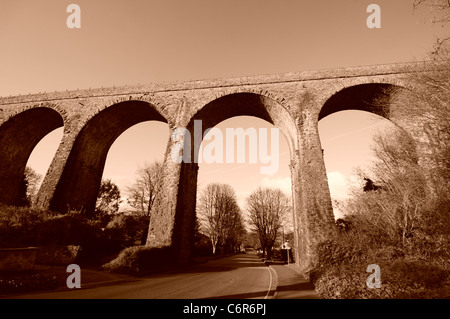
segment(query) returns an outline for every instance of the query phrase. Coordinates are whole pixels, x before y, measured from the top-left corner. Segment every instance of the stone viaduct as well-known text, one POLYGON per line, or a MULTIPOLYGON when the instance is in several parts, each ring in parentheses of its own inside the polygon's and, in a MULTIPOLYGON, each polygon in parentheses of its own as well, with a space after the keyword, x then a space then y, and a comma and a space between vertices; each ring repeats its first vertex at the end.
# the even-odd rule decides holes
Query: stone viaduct
MULTIPOLYGON (((289 145, 294 217, 296 263, 301 270, 307 270, 314 255, 314 244, 332 234, 335 229, 334 218, 318 129, 318 120, 337 111, 352 109, 369 111, 385 117, 407 130, 410 123, 396 123, 395 108, 382 108, 373 102, 390 87, 412 88, 408 79, 408 73, 423 70, 424 65, 407 63, 330 70, 166 84, 143 85, 36 94, 0 98, 0 203, 14 205, 18 200, 21 179, 28 159, 34 147, 47 134, 59 127, 64 127, 63 137, 44 179, 34 206, 62 212, 72 209, 90 211, 94 208, 108 150, 117 137, 128 128, 142 121, 156 120, 168 123, 170 131, 182 126, 193 131, 193 120, 202 119, 203 129, 210 128, 231 117, 244 115, 258 117, 271 123, 283 133, 289 145)), ((171 160, 171 151, 177 142, 169 139, 165 155, 163 176, 159 183, 159 191, 152 209, 147 245, 154 247, 171 247, 180 263, 187 261, 190 256, 195 215, 198 163, 176 163, 171 160)))

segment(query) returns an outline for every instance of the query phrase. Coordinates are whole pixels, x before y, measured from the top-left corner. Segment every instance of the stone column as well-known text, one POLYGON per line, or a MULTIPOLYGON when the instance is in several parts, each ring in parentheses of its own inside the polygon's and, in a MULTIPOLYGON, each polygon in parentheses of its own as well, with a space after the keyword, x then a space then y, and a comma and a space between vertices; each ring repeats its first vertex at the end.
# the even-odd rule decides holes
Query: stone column
MULTIPOLYGON (((423 113, 425 109, 418 111, 417 106, 413 106, 409 113, 405 110, 405 106, 397 102, 402 100, 402 95, 393 101, 395 102, 389 105, 390 109, 390 120, 406 133, 414 144, 416 151, 418 164, 425 179, 427 196, 430 198, 436 198, 441 190, 439 185, 443 185, 447 182, 445 173, 446 169, 442 162, 436 161, 439 157, 436 152, 442 151, 442 145, 436 144, 437 140, 430 139, 430 136, 435 138, 440 130, 444 133, 445 127, 439 127, 439 120, 434 118, 433 114, 423 113)), ((408 91, 402 91, 398 94, 408 94, 408 91)), ((408 101, 409 97, 405 97, 404 100, 408 101)), ((409 142, 406 139, 405 143, 409 142)))
POLYGON ((301 256, 304 255, 305 250, 303 238, 306 236, 300 228, 300 225, 304 224, 300 208, 301 206, 301 199, 298 197, 302 195, 299 188, 298 183, 299 183, 298 178, 299 169, 298 166, 298 153, 290 155, 294 155, 291 159, 290 165, 289 165, 291 176, 292 201, 293 213, 294 239, 294 245, 293 249, 294 259, 298 267, 300 259, 301 261, 301 256))
POLYGON ((179 263, 187 263, 190 259, 193 248, 194 240, 194 233, 196 218, 196 208, 198 167, 198 163, 183 163, 181 169, 176 213, 172 247, 175 249, 179 263))
POLYGON ((165 247, 171 247, 177 261, 182 264, 188 262, 192 250, 193 236, 193 232, 195 225, 195 212, 198 166, 196 163, 177 163, 172 160, 171 156, 172 150, 177 149, 177 142, 169 140, 163 165, 163 171, 155 201, 151 209, 148 235, 146 244, 147 246, 160 248, 165 247))
POLYGON ((166 150, 163 166, 163 170, 161 178, 158 185, 158 188, 154 203, 151 208, 149 230, 146 245, 153 247, 166 247, 172 245, 173 234, 176 214, 178 193, 179 191, 179 184, 182 164, 174 162, 171 158, 172 149, 178 148, 178 145, 176 141, 169 140, 166 150))
POLYGON ((50 209, 50 205, 54 195, 55 191, 63 172, 68 158, 77 136, 79 132, 79 129, 65 129, 62 139, 57 150, 50 166, 45 176, 42 184, 39 190, 36 200, 33 204, 34 208, 46 210, 50 209))
POLYGON ((193 246, 193 239, 195 224, 195 211, 197 186, 198 164, 192 159, 186 156, 180 164, 181 158, 175 161, 174 157, 181 155, 183 151, 192 152, 193 135, 189 133, 188 135, 179 134, 176 129, 172 129, 172 134, 176 134, 177 137, 172 136, 168 143, 164 159, 162 176, 159 182, 157 194, 150 213, 150 217, 149 230, 146 244, 147 246, 160 248, 165 247, 171 247, 173 256, 178 263, 183 264, 188 262, 190 258, 193 246), (185 145, 182 151, 180 145, 185 145))
POLYGON ((328 182, 325 167, 322 150, 319 139, 317 115, 305 109, 302 114, 302 120, 299 124, 299 149, 298 154, 294 154, 291 164, 291 174, 293 181, 294 208, 295 224, 297 226, 296 237, 296 262, 301 272, 306 274, 314 261, 315 255, 315 245, 319 242, 330 237, 336 231, 328 182))

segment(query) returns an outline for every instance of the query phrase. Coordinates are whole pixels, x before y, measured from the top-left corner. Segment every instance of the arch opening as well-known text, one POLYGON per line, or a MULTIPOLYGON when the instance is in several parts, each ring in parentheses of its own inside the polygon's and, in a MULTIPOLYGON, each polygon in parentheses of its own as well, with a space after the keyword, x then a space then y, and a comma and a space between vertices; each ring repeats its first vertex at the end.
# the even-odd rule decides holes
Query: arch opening
POLYGON ((89 214, 93 213, 108 152, 115 140, 126 130, 137 123, 154 120, 167 123, 167 121, 151 104, 141 101, 127 101, 115 104, 98 113, 88 121, 78 134, 76 138, 50 204, 50 209, 64 213, 69 209, 83 211, 89 214))
POLYGON ((324 157, 325 167, 334 211, 335 219, 343 217, 336 204, 349 198, 354 187, 359 187, 360 182, 358 172, 360 170, 366 171, 374 159, 372 152, 373 138, 375 134, 389 130, 400 129, 393 123, 387 119, 365 111, 349 110, 334 113, 319 121, 319 136, 321 141, 324 157))
MULTIPOLYGON (((211 131, 206 134, 201 146, 199 154, 204 154, 203 150, 216 142, 214 138, 224 137, 223 143, 224 147, 222 161, 215 162, 200 161, 199 166, 197 194, 197 208, 203 190, 207 188, 209 184, 225 184, 231 186, 236 196, 237 203, 241 211, 242 218, 247 215, 246 202, 248 197, 260 187, 278 189, 282 191, 288 198, 292 198, 292 188, 291 173, 289 168, 290 156, 287 140, 282 134, 273 140, 273 131, 276 127, 265 120, 251 116, 232 117, 217 124, 214 128, 222 133, 210 139, 211 131), (248 134, 244 136, 233 136, 233 161, 226 161, 230 148, 228 143, 231 136, 226 134, 227 130, 236 132, 241 128, 248 134), (268 154, 265 162, 259 155, 263 153, 268 154), (245 147, 238 147, 238 139, 242 140, 245 147), (272 167, 270 171, 263 168, 272 167), (266 149, 261 151, 261 147, 266 149), (263 134, 260 132, 268 132, 263 134)), ((293 224, 292 217, 288 212, 286 216, 286 222, 277 234, 277 241, 274 247, 282 244, 283 240, 289 237, 291 241, 290 245, 293 246, 293 224)), ((241 242, 255 248, 262 247, 259 243, 259 237, 251 225, 244 223, 247 238, 241 242)), ((230 237, 226 241, 220 240, 216 245, 217 250, 227 253, 234 252, 236 248, 234 238, 230 237)), ((203 253, 206 247, 211 252, 212 244, 206 246, 203 242, 203 253)), ((204 233, 206 228, 200 228, 203 235, 208 236, 204 233)), ((201 226, 208 222, 203 220, 201 226)), ((196 208, 197 219, 199 216, 196 208)))
POLYGON ((190 143, 198 149, 192 148, 192 158, 196 158, 196 156, 200 143, 194 143, 194 126, 196 120, 201 120, 202 129, 200 138, 202 139, 206 130, 214 127, 221 122, 233 117, 240 116, 252 116, 264 120, 278 128, 287 140, 290 152, 297 148, 297 129, 291 116, 286 109, 274 100, 265 96, 254 93, 240 92, 242 93, 235 93, 223 96, 212 101, 203 107, 200 111, 196 113, 188 124, 187 128, 191 133, 192 143, 190 143))
POLYGON ((31 206, 35 206, 38 198, 38 192, 44 181, 44 179, 48 172, 63 137, 64 133, 64 127, 59 127, 45 136, 34 148, 28 160, 26 167, 25 175, 27 179, 27 195, 31 206))
POLYGON ((269 123, 279 130, 284 135, 289 153, 288 158, 290 159, 297 147, 297 128, 294 121, 288 111, 280 104, 274 100, 265 96, 253 93, 246 93, 241 92, 227 95, 216 99, 207 104, 192 117, 187 128, 191 134, 191 158, 195 159, 193 163, 181 163, 181 170, 178 191, 175 222, 175 229, 172 234, 172 243, 178 250, 182 252, 182 260, 192 249, 191 245, 193 241, 192 232, 195 224, 197 193, 198 171, 199 167, 198 162, 198 151, 201 143, 195 143, 194 138, 194 121, 198 120, 202 121, 201 141, 203 141, 205 130, 218 126, 222 122, 230 119, 243 116, 248 117, 253 117, 269 123))
POLYGON ((391 111, 389 107, 389 99, 390 91, 398 87, 394 85, 382 83, 370 83, 368 84, 364 84, 347 87, 336 93, 329 98, 321 108, 318 118, 319 121, 327 116, 340 111, 349 110, 354 110, 367 111, 389 119, 391 116, 391 111))
POLYGON ((319 131, 321 144, 324 155, 324 159, 330 193, 332 200, 335 219, 342 217, 343 212, 339 211, 337 203, 349 199, 353 190, 363 186, 359 176, 362 172, 370 174, 370 167, 375 159, 373 151, 374 137, 378 134, 400 130, 408 133, 397 121, 395 104, 391 104, 391 93, 400 90, 407 90, 402 87, 390 84, 380 83, 382 84, 371 83, 348 87, 336 93, 326 101, 319 114, 319 131))
POLYGON ((157 121, 145 121, 134 125, 123 132, 113 143, 108 152, 102 177, 102 180, 109 180, 118 186, 121 196, 122 201, 119 206, 119 212, 130 213, 144 215, 150 210, 150 189, 154 189, 153 180, 146 174, 155 162, 163 163, 168 140, 170 137, 168 123, 157 121), (141 194, 143 207, 139 207, 130 196, 137 196, 137 192, 141 194))
POLYGON ((64 121, 61 115, 54 109, 47 107, 37 107, 22 112, 14 116, 1 125, 0 130, 0 202, 6 204, 11 205, 22 206, 28 203, 26 196, 26 185, 24 182, 24 174, 26 166, 32 152, 36 146, 46 135, 64 125, 64 121))

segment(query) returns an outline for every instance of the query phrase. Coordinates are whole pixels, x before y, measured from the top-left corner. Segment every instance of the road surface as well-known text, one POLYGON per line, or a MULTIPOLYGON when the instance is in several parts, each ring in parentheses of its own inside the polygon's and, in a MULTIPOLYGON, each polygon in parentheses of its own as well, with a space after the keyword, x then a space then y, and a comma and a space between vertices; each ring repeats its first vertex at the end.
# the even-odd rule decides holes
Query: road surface
POLYGON ((124 299, 130 298, 135 299, 197 299, 204 298, 261 299, 270 297, 274 292, 275 287, 273 270, 265 265, 255 254, 239 254, 192 266, 182 271, 170 272, 149 277, 141 278, 128 282, 94 287, 75 289, 45 293, 25 294, 14 298, 53 299, 113 299, 117 298, 124 299))

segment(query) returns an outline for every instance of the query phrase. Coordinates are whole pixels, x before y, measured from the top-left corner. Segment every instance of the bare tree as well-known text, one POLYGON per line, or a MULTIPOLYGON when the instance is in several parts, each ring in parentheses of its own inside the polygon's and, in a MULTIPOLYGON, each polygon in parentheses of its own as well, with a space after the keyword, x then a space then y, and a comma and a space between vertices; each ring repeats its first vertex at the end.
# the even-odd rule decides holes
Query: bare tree
POLYGON ((413 11, 417 10, 421 8, 427 8, 432 15, 431 22, 434 23, 441 23, 450 21, 450 0, 413 0, 413 11))
POLYGON ((159 180, 161 176, 163 167, 161 162, 156 161, 150 164, 146 163, 145 162, 144 166, 138 168, 136 173, 137 177, 135 183, 131 186, 127 188, 127 200, 128 204, 138 211, 141 214, 145 216, 150 216, 151 208, 155 199, 156 194, 159 180))
POLYGON ((358 220, 367 233, 371 228, 379 238, 381 233, 385 241, 389 242, 393 245, 401 247, 405 252, 408 248, 407 242, 420 222, 422 213, 430 200, 426 190, 426 179, 419 164, 415 146, 412 139, 402 130, 397 128, 391 131, 376 135, 374 139, 374 144, 372 148, 374 152, 375 160, 369 171, 359 173, 360 177, 371 175, 370 180, 374 180, 378 187, 367 190, 366 186, 362 189, 353 189, 352 198, 347 201, 344 210, 347 216, 358 220))
POLYGON ((428 72, 414 73, 409 75, 413 89, 406 89, 395 87, 389 89, 388 99, 380 102, 394 107, 396 119, 400 122, 404 120, 417 123, 407 129, 416 137, 415 143, 420 155, 419 161, 429 180, 429 186, 434 186, 436 192, 448 192, 450 177, 450 80, 450 42, 433 53, 433 60, 428 63, 428 72))
POLYGON ((220 242, 222 246, 228 247, 231 253, 235 251, 239 245, 244 241, 246 233, 246 228, 245 230, 244 222, 240 208, 236 204, 237 209, 235 209, 230 211, 230 216, 225 219, 224 225, 220 242))
POLYGON ((247 198, 247 210, 250 224, 254 227, 254 230, 258 233, 263 253, 267 253, 267 258, 270 259, 273 246, 277 238, 278 232, 286 218, 288 213, 290 210, 290 202, 288 196, 278 189, 266 188, 262 188, 260 187, 247 198))
POLYGON ((439 59, 434 59, 427 72, 416 73, 412 72, 410 76, 414 89, 403 89, 395 88, 391 90, 385 103, 390 105, 395 112, 396 121, 416 124, 408 126, 408 134, 401 130, 386 133, 375 137, 374 154, 376 159, 369 172, 359 175, 371 178, 381 189, 371 192, 355 191, 343 209, 347 218, 353 219, 355 225, 362 225, 359 233, 373 234, 373 242, 378 243, 384 241, 401 248, 404 252, 412 254, 422 251, 448 258, 448 240, 450 231, 448 209, 450 203, 448 196, 450 189, 450 81, 450 55, 442 47, 439 52, 439 59), (411 136, 416 137, 412 141, 411 136))
POLYGON ((242 221, 240 209, 238 205, 235 193, 231 186, 226 184, 221 184, 213 183, 208 185, 200 194, 197 210, 198 216, 202 224, 205 234, 210 238, 212 246, 213 253, 215 255, 218 245, 224 245, 234 236, 237 229, 242 228, 242 221))
MULTIPOLYGON (((413 12, 425 10, 429 11, 430 18, 425 20, 426 23, 430 22, 434 24, 439 24, 443 27, 450 23, 450 0, 413 0, 413 12)), ((432 55, 436 55, 444 45, 449 43, 450 36, 445 36, 437 39, 435 47, 433 51, 432 50, 432 55)))

